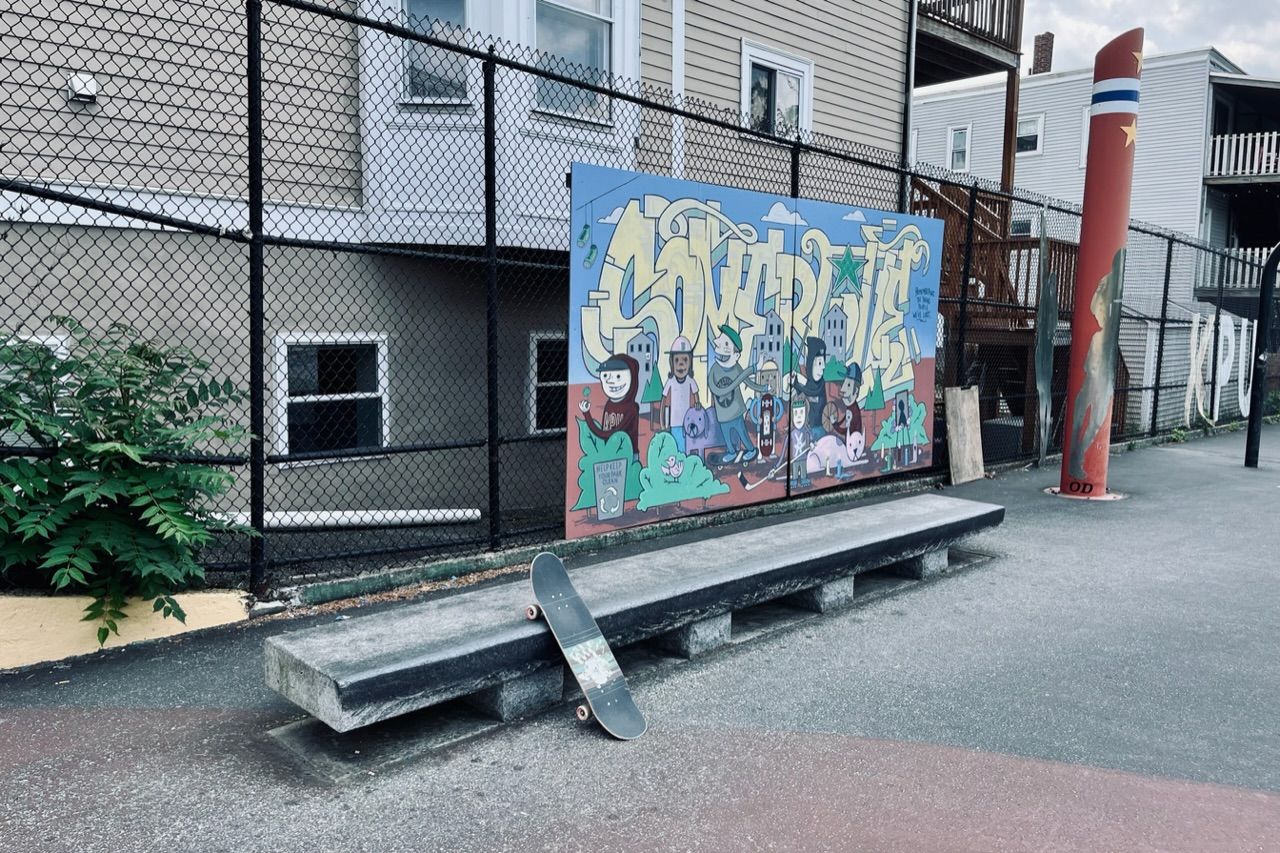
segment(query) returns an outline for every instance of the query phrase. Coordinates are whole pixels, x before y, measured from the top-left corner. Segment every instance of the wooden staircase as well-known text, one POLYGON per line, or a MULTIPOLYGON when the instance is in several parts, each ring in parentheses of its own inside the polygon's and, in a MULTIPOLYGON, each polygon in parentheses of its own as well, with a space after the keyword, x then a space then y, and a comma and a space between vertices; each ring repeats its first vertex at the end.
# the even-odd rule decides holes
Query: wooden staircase
MULTIPOLYGON (((968 288, 965 300, 965 340, 971 353, 965 360, 970 367, 979 366, 980 406, 983 421, 1009 414, 1023 418, 1022 452, 1034 450, 1036 416, 1034 363, 1034 329, 1038 303, 1041 241, 1038 236, 1010 237, 1010 200, 997 194, 979 191, 975 200, 968 288)), ((943 220, 944 228, 939 310, 949 330, 957 327, 963 290, 963 269, 969 226, 969 189, 959 185, 936 184, 914 177, 911 189, 911 213, 943 220)), ((1078 243, 1049 237, 1046 241, 1048 269, 1056 275, 1059 317, 1066 321, 1072 309, 1079 258, 1078 243)), ((1123 433, 1130 375, 1121 353, 1117 361, 1113 427, 1123 433)), ((1055 402, 1065 396, 1065 350, 1054 376, 1063 386, 1055 391, 1055 402)), ((947 357, 944 384, 960 384, 972 378, 954 376, 954 361, 947 357)))

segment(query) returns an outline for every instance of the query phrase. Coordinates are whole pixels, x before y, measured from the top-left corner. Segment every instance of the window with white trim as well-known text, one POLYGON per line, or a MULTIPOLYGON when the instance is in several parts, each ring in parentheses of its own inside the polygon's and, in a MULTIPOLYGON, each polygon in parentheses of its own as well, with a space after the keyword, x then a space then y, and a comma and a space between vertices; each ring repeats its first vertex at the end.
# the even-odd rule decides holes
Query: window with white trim
MULTIPOLYGON (((406 40, 404 44, 404 100, 415 103, 465 103, 467 96, 467 59, 461 55, 420 43, 406 40)), ((467 23, 467 0, 403 0, 403 14, 406 27, 419 33, 450 41, 460 40, 467 23)))
POLYGON ((276 365, 281 369, 282 411, 278 412, 279 421, 278 438, 279 450, 291 456, 349 450, 365 450, 383 447, 386 443, 386 339, 384 335, 318 336, 297 335, 286 338, 280 343, 276 365))
POLYGON ((1017 122, 1015 148, 1017 156, 1028 155, 1035 155, 1041 153, 1044 122, 1044 113, 1031 116, 1019 117, 1017 122))
POLYGON ((1010 237, 1028 237, 1032 235, 1032 221, 1028 218, 1017 218, 1011 220, 1010 227, 1010 237))
POLYGON ((1083 168, 1086 166, 1088 149, 1091 112, 1090 106, 1084 106, 1082 112, 1081 134, 1080 137, 1079 168, 1083 168))
MULTIPOLYGON (((596 85, 608 85, 613 73, 613 35, 615 7, 625 4, 612 0, 535 0, 535 44, 539 54, 538 67, 573 76, 596 85)), ((539 78, 536 82, 535 102, 537 110, 606 124, 612 117, 609 97, 565 83, 539 78)))
POLYGON ((950 170, 956 172, 968 172, 970 168, 971 125, 948 128, 948 152, 947 163, 950 170))
POLYGON ((742 46, 741 111, 749 127, 754 130, 782 137, 794 136, 799 131, 811 129, 814 65, 811 60, 789 54, 743 39, 742 46))
POLYGON ((564 430, 568 403, 568 348, 566 336, 561 332, 532 332, 529 337, 529 358, 526 390, 529 434, 545 434, 564 430))

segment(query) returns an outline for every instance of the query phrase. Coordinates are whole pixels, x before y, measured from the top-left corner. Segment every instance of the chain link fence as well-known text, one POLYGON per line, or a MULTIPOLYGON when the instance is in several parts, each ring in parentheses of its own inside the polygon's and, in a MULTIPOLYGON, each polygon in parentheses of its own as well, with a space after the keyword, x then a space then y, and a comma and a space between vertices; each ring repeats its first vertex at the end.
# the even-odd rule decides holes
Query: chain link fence
MULTIPOLYGON (((352 1, 250 0, 246 11, 230 4, 40 5, 20 3, 11 13, 2 68, 6 163, 0 188, 0 327, 5 337, 61 347, 55 315, 94 327, 123 323, 145 337, 191 348, 213 378, 248 392, 231 412, 256 438, 208 448, 203 458, 235 472, 236 485, 217 509, 264 532, 261 538, 224 540, 205 553, 206 564, 254 586, 348 574, 402 561, 553 540, 563 534, 569 242, 591 237, 570 232, 568 174, 575 161, 940 218, 945 223, 936 386, 977 385, 987 462, 1031 459, 1040 449, 1034 350, 1043 269, 1052 274, 1059 310, 1054 342, 1050 450, 1060 449, 1080 213, 1070 205, 924 167, 907 169, 894 154, 815 134, 774 135, 730 111, 599 72, 607 63, 590 38, 564 49, 578 64, 411 13, 361 17, 352 1)), ((1241 378, 1256 321, 1259 262, 1136 222, 1130 230, 1113 427, 1116 442, 1239 420, 1248 390, 1241 378)), ((35 453, 23 436, 4 435, 5 457, 35 453)), ((932 458, 945 465, 945 429, 932 458)))

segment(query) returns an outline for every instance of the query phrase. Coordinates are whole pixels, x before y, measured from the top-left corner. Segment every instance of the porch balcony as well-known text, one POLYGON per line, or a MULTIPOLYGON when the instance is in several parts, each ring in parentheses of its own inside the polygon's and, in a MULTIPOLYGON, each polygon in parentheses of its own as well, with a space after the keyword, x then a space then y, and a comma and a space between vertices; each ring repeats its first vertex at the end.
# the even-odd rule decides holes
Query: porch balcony
POLYGON ((1024 0, 920 0, 917 33, 916 85, 923 86, 1008 70, 1018 66, 1024 0))
POLYGON ((1208 184, 1280 182, 1280 132, 1270 132, 1216 135, 1212 137, 1205 179, 1208 184))

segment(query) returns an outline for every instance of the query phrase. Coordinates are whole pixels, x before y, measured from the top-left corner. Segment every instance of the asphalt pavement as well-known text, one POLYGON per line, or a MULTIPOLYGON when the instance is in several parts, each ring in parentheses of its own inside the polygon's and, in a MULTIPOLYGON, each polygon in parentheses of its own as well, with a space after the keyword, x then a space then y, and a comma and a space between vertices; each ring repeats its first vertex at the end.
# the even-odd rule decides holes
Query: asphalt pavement
POLYGON ((573 720, 568 707, 490 730, 441 751, 416 749, 413 722, 381 732, 379 760, 359 762, 354 739, 330 747, 352 752, 345 777, 284 748, 271 732, 300 719, 300 713, 262 685, 261 644, 268 634, 336 618, 278 619, 127 648, 85 660, 0 675, 0 850, 371 850, 1276 850, 1280 845, 1280 586, 1280 427, 1264 432, 1262 468, 1243 469, 1243 433, 1139 450, 1114 457, 1110 485, 1128 497, 1108 503, 1080 503, 1046 495, 1053 471, 1017 471, 945 492, 1006 505, 1006 523, 965 543, 964 569, 934 582, 904 586, 836 614, 788 622, 706 658, 641 673, 634 690, 651 728, 640 740, 620 744, 573 720))

